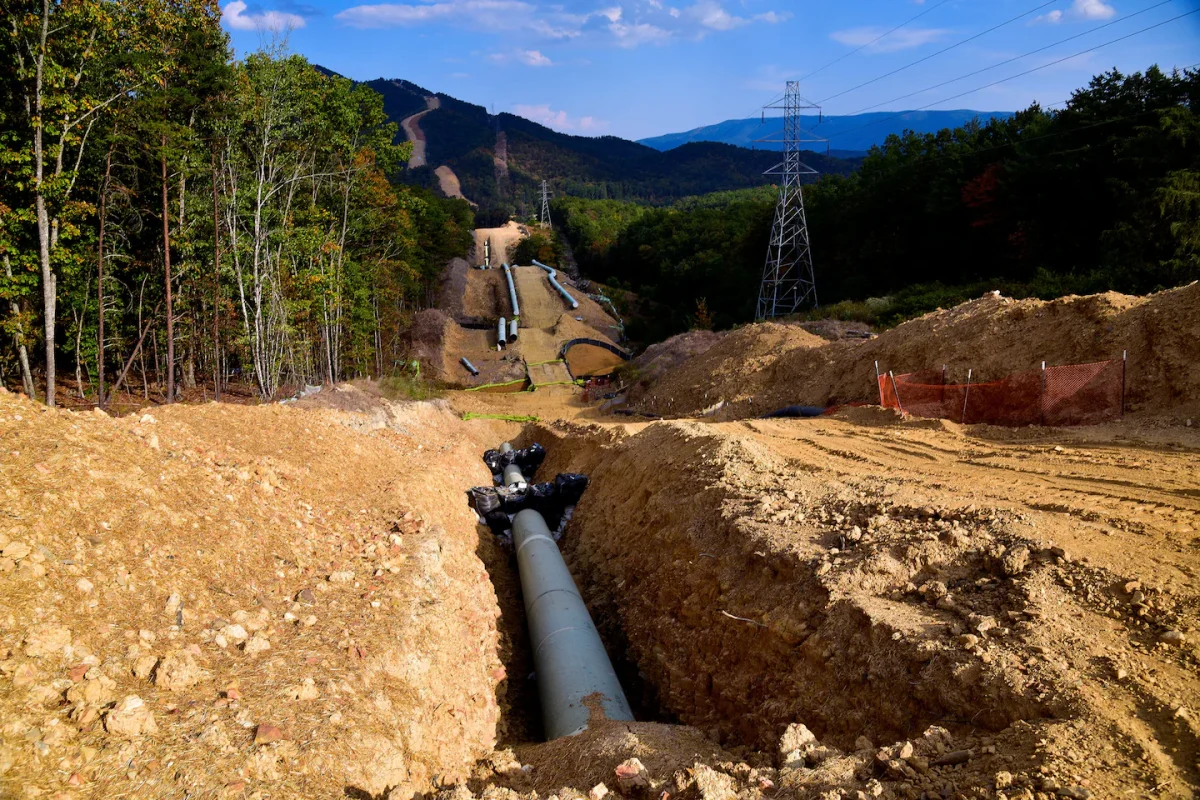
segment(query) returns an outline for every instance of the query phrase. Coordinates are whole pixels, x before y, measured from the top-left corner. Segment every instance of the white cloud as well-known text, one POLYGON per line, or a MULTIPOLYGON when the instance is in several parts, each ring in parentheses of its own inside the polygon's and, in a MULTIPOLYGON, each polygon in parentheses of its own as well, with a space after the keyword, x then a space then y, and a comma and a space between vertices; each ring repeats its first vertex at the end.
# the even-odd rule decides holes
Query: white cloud
POLYGON ((1075 0, 1071 10, 1073 14, 1085 19, 1095 20, 1112 18, 1116 13, 1115 8, 1099 0, 1075 0))
POLYGON ((547 57, 537 50, 523 50, 518 52, 518 59, 528 66, 539 67, 552 66, 553 62, 547 57))
POLYGON ((767 12, 758 14, 753 17, 754 20, 764 22, 768 24, 777 24, 789 20, 793 16, 791 12, 781 12, 769 11, 767 12))
POLYGON ((222 20, 231 30, 246 31, 286 31, 304 27, 306 23, 305 18, 297 14, 272 10, 258 13, 246 13, 247 3, 242 0, 231 0, 222 8, 222 20))
POLYGON ((471 29, 505 36, 524 32, 526 41, 517 44, 526 48, 540 40, 566 40, 584 37, 588 40, 628 48, 649 44, 663 44, 677 38, 697 40, 711 34, 731 31, 754 23, 777 24, 791 18, 790 12, 767 11, 749 16, 740 16, 728 10, 731 0, 691 0, 682 8, 667 5, 661 0, 624 0, 608 5, 586 1, 593 10, 581 11, 584 0, 565 3, 546 0, 413 0, 409 2, 384 2, 355 5, 334 15, 339 22, 356 28, 382 28, 439 24, 471 29))
POLYGON ((381 28, 414 25, 442 21, 476 23, 483 26, 498 27, 503 30, 511 30, 519 27, 518 18, 523 17, 534 11, 535 7, 521 0, 446 0, 419 5, 411 4, 384 3, 353 6, 336 14, 335 18, 351 27, 364 28, 381 28))
POLYGON ((829 37, 845 46, 860 47, 866 45, 869 52, 887 53, 911 49, 940 40, 950 33, 949 29, 927 28, 903 28, 875 41, 885 31, 872 27, 861 27, 832 32, 829 37))
POLYGON ((1104 20, 1111 19, 1116 13, 1116 9, 1102 0, 1073 0, 1070 8, 1065 12, 1061 10, 1056 10, 1035 18, 1035 22, 1055 24, 1068 20, 1104 20))
POLYGON ((547 104, 531 105, 518 104, 513 107, 513 112, 517 115, 562 132, 581 133, 597 133, 607 128, 609 123, 591 116, 573 118, 565 111, 561 110, 555 111, 547 104))
POLYGON ((748 24, 749 20, 732 15, 728 12, 715 0, 701 0, 685 10, 684 14, 691 17, 704 28, 719 31, 727 31, 748 24))
POLYGON ((538 50, 517 49, 511 52, 501 52, 491 53, 486 56, 488 60, 498 64, 507 64, 514 60, 527 66, 536 67, 544 67, 553 66, 554 62, 538 50))
POLYGON ((620 22, 613 22, 607 27, 618 46, 626 48, 636 47, 642 44, 651 43, 664 43, 672 37, 672 32, 648 23, 627 24, 620 22))

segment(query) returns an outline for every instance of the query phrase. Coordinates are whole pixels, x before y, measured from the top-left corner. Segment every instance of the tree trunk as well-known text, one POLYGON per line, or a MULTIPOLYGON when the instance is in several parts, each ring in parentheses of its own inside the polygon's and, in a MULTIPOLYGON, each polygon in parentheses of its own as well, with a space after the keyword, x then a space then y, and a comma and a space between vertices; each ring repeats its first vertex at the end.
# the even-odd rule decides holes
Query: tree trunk
POLYGON ((220 401, 221 365, 220 326, 220 246, 219 233, 220 225, 219 220, 218 175, 216 160, 216 150, 214 145, 211 158, 212 164, 213 222, 214 298, 214 326, 213 330, 214 342, 214 396, 216 401, 220 401))
MULTIPOLYGON (((141 329, 141 333, 133 351, 130 355, 118 377, 114 384, 112 392, 109 399, 119 391, 135 359, 141 354, 143 354, 142 364, 143 382, 145 384, 144 353, 143 342, 152 324, 148 321, 145 326, 141 327, 141 308, 139 305, 139 326, 141 329)), ((156 306, 152 317, 157 315, 159 306, 156 306)))
MULTIPOLYGON (((56 277, 52 271, 50 259, 50 225, 44 197, 39 193, 36 199, 37 224, 39 237, 39 257, 41 269, 44 313, 45 361, 46 389, 45 403, 52 408, 55 404, 55 327, 56 305, 56 277)), ((40 153, 38 157, 40 172, 41 160, 40 153)))
POLYGON ((81 313, 77 317, 77 332, 75 346, 75 369, 76 387, 79 397, 83 400, 86 396, 83 381, 82 370, 81 347, 83 324, 85 315, 81 313))
POLYGON ((98 403, 102 408, 105 403, 105 347, 104 324, 105 320, 104 299, 104 247, 106 216, 106 201, 111 173, 112 154, 114 145, 110 145, 106 158, 105 174, 101 185, 99 209, 98 256, 97 268, 98 280, 98 329, 97 333, 98 403))
POLYGON ((163 246, 166 316, 166 356, 167 368, 166 391, 166 403, 174 403, 175 396, 174 373, 174 344, 172 282, 170 256, 168 175, 166 153, 167 137, 164 132, 161 141, 162 145, 161 164, 162 193, 163 246))
MULTIPOLYGON (((16 330, 16 337, 18 357, 20 364, 24 391, 29 399, 36 401, 36 388, 34 384, 29 363, 28 350, 24 340, 24 325, 18 322, 16 330)), ((8 254, 3 255, 6 277, 11 280, 13 276, 10 261, 8 254)), ((16 299, 10 299, 10 308, 13 315, 20 320, 20 307, 16 299)))

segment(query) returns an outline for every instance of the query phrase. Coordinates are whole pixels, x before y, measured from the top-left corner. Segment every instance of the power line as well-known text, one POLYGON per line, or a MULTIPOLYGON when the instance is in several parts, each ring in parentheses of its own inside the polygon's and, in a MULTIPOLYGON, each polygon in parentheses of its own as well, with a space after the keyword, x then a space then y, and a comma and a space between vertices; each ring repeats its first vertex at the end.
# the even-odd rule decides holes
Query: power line
POLYGON ((1008 59, 926 88, 868 106, 853 112, 846 116, 852 116, 901 100, 946 86, 964 79, 1028 57, 1073 40, 1086 36, 1103 29, 1128 20, 1172 2, 1174 0, 1163 0, 1156 4, 1096 27, 1018 56, 1008 59))
MULTIPOLYGON (((947 4, 950 0, 941 0, 918 14, 916 17, 911 17, 893 28, 877 36, 870 41, 855 48, 849 53, 842 55, 825 65, 796 79, 797 80, 807 80, 819 72, 823 72, 834 65, 867 48, 884 38, 888 37, 902 28, 915 22, 929 13, 947 4)), ((784 95, 776 95, 761 106, 755 106, 745 115, 749 115, 761 108, 768 108, 784 99, 784 95)))
POLYGON ((867 48, 900 29, 905 27, 920 18, 930 13, 951 0, 941 0, 941 1, 911 18, 864 44, 798 79, 799 81, 803 81, 848 58, 867 48))
POLYGON ((906 111, 882 118, 848 130, 839 132, 840 137, 885 122, 906 116, 913 111, 921 111, 974 93, 1038 71, 1155 29, 1193 14, 1200 13, 1200 7, 1193 10, 1094 46, 1025 71, 955 95, 906 111))
POLYGON ((1060 0, 1050 0, 992 27, 924 57, 877 77, 821 100, 819 104, 823 105, 830 100, 839 97, 896 74, 916 65, 924 62, 1019 20, 1029 15, 1058 2, 1060 0))

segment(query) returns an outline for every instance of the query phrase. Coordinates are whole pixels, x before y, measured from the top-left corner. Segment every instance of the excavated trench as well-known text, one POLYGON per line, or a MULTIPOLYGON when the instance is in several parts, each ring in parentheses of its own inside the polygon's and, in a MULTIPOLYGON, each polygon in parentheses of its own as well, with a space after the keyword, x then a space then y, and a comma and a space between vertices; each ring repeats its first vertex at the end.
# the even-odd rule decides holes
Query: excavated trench
MULTIPOLYGON (((528 426, 513 444, 541 443, 549 452, 538 479, 560 472, 588 473, 592 481, 559 544, 620 676, 638 720, 692 725, 724 748, 772 752, 789 723, 805 723, 821 741, 851 751, 861 736, 880 743, 918 737, 930 724, 965 731, 1001 730, 1017 720, 1044 717, 1061 711, 1006 670, 987 668, 960 649, 946 646, 944 631, 958 619, 920 594, 914 602, 911 588, 937 577, 965 588, 985 585, 989 562, 942 536, 935 556, 885 550, 866 558, 852 577, 829 575, 828 549, 854 550, 844 532, 874 529, 884 507, 868 498, 840 499, 812 465, 784 461, 744 440, 714 435, 690 423, 653 424, 631 434, 560 423, 528 426), (763 513, 763 503, 776 496, 792 500, 791 518, 763 513)), ((505 745, 540 741, 543 733, 514 557, 481 526, 479 554, 491 575, 501 611, 501 641, 507 679, 497 690, 503 714, 499 739, 505 745)), ((1022 599, 1001 588, 981 588, 990 607, 1019 607, 1022 599)), ((889 509, 899 525, 925 525, 917 510, 889 509)))

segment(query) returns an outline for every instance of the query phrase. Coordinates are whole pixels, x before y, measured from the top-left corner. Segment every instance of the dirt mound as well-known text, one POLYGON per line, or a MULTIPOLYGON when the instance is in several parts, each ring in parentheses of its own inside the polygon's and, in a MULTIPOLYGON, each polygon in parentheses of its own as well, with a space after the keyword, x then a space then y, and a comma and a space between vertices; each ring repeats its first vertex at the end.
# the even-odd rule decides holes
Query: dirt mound
POLYGON ((454 258, 449 261, 442 274, 438 290, 438 297, 437 308, 451 318, 457 319, 467 313, 465 308, 468 279, 471 270, 467 260, 460 258, 454 258))
POLYGON ((632 363, 640 380, 648 385, 658 379, 663 373, 674 369, 687 360, 706 352, 721 339, 722 334, 707 330, 694 330, 671 337, 665 341, 653 344, 635 358, 632 363))
POLYGON ((734 791, 760 792, 747 777, 755 767, 779 788, 808 791, 830 787, 882 797, 989 796, 994 788, 1072 797, 1115 797, 1149 790, 1187 797, 1198 782, 1197 726, 1186 698, 1200 696, 1193 633, 1200 607, 1192 577, 1200 564, 1193 540, 1200 506, 1188 452, 1028 442, 982 444, 936 424, 865 428, 838 419, 714 424, 679 422, 649 424, 632 435, 559 423, 531 433, 550 450, 544 470, 586 471, 592 480, 564 538, 564 552, 611 652, 625 654, 656 692, 662 709, 737 754, 746 764, 705 763, 735 780, 734 791))
POLYGON ((991 295, 912 320, 867 341, 842 340, 815 347, 771 348, 778 337, 773 325, 748 325, 739 341, 726 341, 700 359, 693 359, 649 385, 640 403, 647 410, 662 414, 695 414, 720 399, 727 401, 723 413, 733 417, 754 416, 788 404, 824 405, 878 401, 874 364, 897 373, 948 366, 949 382, 963 382, 970 367, 975 381, 995 379, 1014 372, 1036 369, 1044 359, 1049 365, 1083 363, 1119 357, 1128 350, 1127 407, 1130 411, 1158 412, 1193 405, 1200 394, 1200 371, 1194 367, 1194 342, 1200 339, 1200 283, 1140 298, 1114 293, 1066 297, 1053 301, 1017 300, 991 295), (742 353, 756 368, 737 370, 742 353))
MULTIPOLYGON (((758 389, 763 371, 779 360, 784 354, 797 349, 808 350, 824 344, 824 340, 794 325, 774 323, 760 323, 730 331, 698 355, 682 361, 678 367, 664 371, 659 379, 634 391, 630 401, 638 402, 648 410, 662 414, 682 414, 695 413, 721 400, 731 403, 737 400, 748 401, 758 389)), ((698 337, 697 350, 708 337, 698 337)))
POLYGON ((0 390, 0 492, 0 795, 132 797, 264 795, 283 797, 383 796, 405 799, 442 781, 465 780, 473 762, 493 747, 499 711, 494 692, 503 675, 497 656, 495 597, 476 552, 478 537, 474 516, 461 501, 462 490, 488 479, 473 432, 440 404, 391 406, 388 419, 286 406, 178 405, 114 420, 100 413, 55 412, 0 390))

